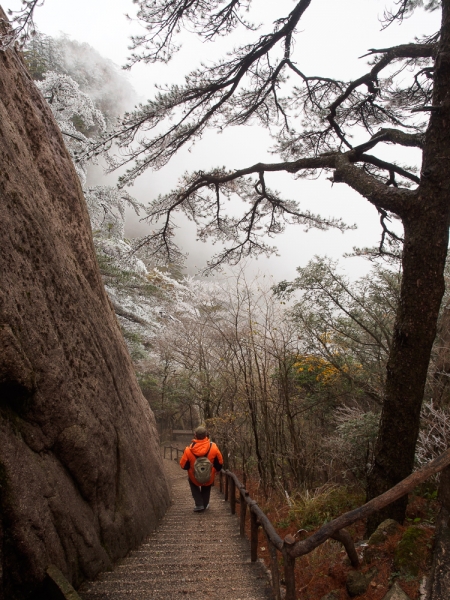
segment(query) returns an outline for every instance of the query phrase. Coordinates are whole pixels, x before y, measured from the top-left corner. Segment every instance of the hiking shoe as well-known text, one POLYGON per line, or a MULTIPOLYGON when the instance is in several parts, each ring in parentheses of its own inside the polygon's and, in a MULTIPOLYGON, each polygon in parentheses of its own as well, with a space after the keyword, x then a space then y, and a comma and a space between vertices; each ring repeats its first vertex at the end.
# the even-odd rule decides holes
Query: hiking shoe
POLYGON ((195 512, 201 512, 205 510, 204 506, 202 505, 200 506, 195 506, 193 510, 195 512))

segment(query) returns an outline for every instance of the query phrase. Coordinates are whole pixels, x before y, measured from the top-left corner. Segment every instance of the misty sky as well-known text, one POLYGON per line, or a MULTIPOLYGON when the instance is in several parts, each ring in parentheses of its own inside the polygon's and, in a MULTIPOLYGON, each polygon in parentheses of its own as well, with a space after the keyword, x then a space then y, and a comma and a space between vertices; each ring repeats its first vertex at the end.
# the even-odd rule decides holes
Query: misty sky
MULTIPOLYGON (((307 75, 335 76, 344 79, 358 76, 367 71, 367 59, 357 59, 369 48, 381 48, 412 41, 415 36, 434 33, 439 27, 439 13, 430 14, 419 11, 401 26, 394 24, 382 33, 378 19, 386 6, 393 6, 389 0, 313 0, 301 21, 295 49, 297 63, 307 75)), ((377 245, 380 234, 379 220, 375 208, 345 185, 332 184, 324 178, 318 181, 296 181, 289 175, 273 174, 267 177, 270 186, 283 192, 284 196, 301 202, 301 206, 325 217, 333 216, 358 225, 358 230, 342 233, 336 231, 303 233, 301 226, 292 226, 281 236, 270 242, 278 247, 280 256, 254 260, 252 270, 269 271, 277 279, 293 279, 296 266, 303 266, 316 254, 326 254, 338 258, 356 246, 377 245)), ((87 42, 103 55, 122 66, 128 55, 129 35, 139 31, 139 25, 126 20, 124 13, 134 14, 135 8, 131 0, 46 0, 45 5, 36 11, 36 22, 40 31, 53 37, 63 33, 80 42, 87 42)), ((191 151, 184 150, 167 166, 157 172, 147 172, 129 191, 143 203, 175 187, 178 177, 185 171, 224 165, 229 168, 242 168, 258 162, 273 162, 278 159, 267 152, 273 143, 267 132, 257 127, 238 127, 218 135, 211 130, 191 151)), ((214 60, 239 41, 238 35, 210 44, 203 44, 185 34, 182 51, 167 65, 137 65, 127 75, 139 100, 143 101, 153 95, 155 83, 182 82, 185 74, 202 61, 214 60)), ((195 266, 203 266, 214 250, 211 246, 195 242, 195 230, 189 222, 181 221, 178 239, 184 251, 189 252, 188 266, 191 274, 195 266)), ((274 19, 288 15, 294 4, 293 0, 253 0, 258 10, 253 20, 268 23, 255 36, 270 29, 270 24, 274 19)), ((353 258, 344 260, 345 269, 355 276, 368 270, 368 261, 353 258)), ((127 235, 145 234, 149 226, 130 220, 127 235)), ((401 159, 409 164, 418 162, 419 155, 416 149, 405 149, 401 159)), ((3 8, 15 8, 21 3, 16 0, 3 0, 3 8)), ((382 158, 393 156, 391 147, 386 146, 382 158)))

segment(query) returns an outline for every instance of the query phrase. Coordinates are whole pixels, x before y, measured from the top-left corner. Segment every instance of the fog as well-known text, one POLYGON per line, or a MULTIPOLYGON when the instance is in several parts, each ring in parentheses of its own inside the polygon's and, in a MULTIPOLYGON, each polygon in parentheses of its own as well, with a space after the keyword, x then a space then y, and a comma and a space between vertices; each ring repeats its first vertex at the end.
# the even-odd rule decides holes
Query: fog
MULTIPOLYGON (((382 15, 385 6, 393 4, 384 0, 323 0, 312 2, 301 21, 295 51, 296 62, 309 75, 320 75, 343 78, 357 77, 367 71, 367 58, 359 59, 370 47, 385 47, 411 41, 418 35, 433 33, 439 26, 437 15, 419 11, 401 26, 395 24, 381 32, 378 17, 382 15)), ((373 246, 379 243, 381 232, 377 210, 344 184, 333 184, 324 177, 316 181, 297 180, 287 174, 267 174, 267 183, 288 198, 300 201, 302 209, 308 209, 325 217, 340 217, 348 224, 356 224, 358 229, 341 233, 337 231, 311 231, 304 233, 301 226, 288 227, 286 232, 269 242, 277 246, 279 255, 247 261, 247 269, 270 272, 277 280, 294 278, 296 266, 303 266, 316 254, 338 257, 352 252, 353 247, 373 246)), ((186 171, 210 168, 223 165, 232 169, 243 168, 258 162, 275 162, 279 159, 268 152, 273 143, 268 132, 256 126, 231 128, 220 134, 209 130, 193 148, 184 148, 165 168, 140 176, 129 191, 143 204, 175 187, 179 177, 186 171)), ((137 23, 125 19, 124 12, 134 13, 132 0, 76 0, 46 0, 44 6, 36 11, 36 21, 40 31, 53 36, 63 32, 75 41, 88 43, 105 57, 121 66, 126 62, 130 34, 142 31, 137 23)), ((137 65, 123 75, 136 93, 129 93, 122 107, 129 108, 137 101, 144 101, 153 95, 156 83, 183 82, 185 74, 202 61, 211 62, 238 43, 243 43, 236 33, 211 44, 202 44, 192 36, 184 35, 182 49, 168 65, 137 65)), ((180 216, 176 238, 183 251, 188 253, 187 268, 190 274, 203 267, 217 248, 196 241, 195 226, 180 216)), ((273 20, 289 13, 293 5, 292 0, 280 0, 276 2, 255 1, 250 18, 257 22, 264 21, 265 25, 255 36, 269 29, 273 20)), ((131 237, 148 234, 150 226, 129 212, 125 234, 131 237)), ((357 277, 368 270, 369 264, 359 257, 344 260, 346 272, 357 277)), ((118 174, 103 176, 99 166, 90 169, 91 183, 114 184, 118 174)), ((420 154, 415 150, 405 149, 400 159, 408 164, 419 164, 420 154)), ((394 150, 386 145, 379 155, 387 159, 394 150)), ((18 1, 8 0, 6 7, 17 7, 18 1)))

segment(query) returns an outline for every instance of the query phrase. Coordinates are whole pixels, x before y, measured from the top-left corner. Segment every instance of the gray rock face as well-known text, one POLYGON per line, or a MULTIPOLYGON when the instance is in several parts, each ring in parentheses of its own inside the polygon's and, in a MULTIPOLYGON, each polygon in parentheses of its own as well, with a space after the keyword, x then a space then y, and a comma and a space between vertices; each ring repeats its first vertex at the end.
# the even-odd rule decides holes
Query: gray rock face
POLYGON ((0 532, 4 598, 26 600, 38 593, 50 564, 55 565, 76 588, 84 578, 92 578, 138 544, 156 525, 169 503, 169 494, 161 462, 154 417, 137 384, 134 371, 115 316, 105 293, 95 258, 88 215, 78 179, 48 107, 28 75, 18 53, 0 52, 0 496, 1 525, 0 532))

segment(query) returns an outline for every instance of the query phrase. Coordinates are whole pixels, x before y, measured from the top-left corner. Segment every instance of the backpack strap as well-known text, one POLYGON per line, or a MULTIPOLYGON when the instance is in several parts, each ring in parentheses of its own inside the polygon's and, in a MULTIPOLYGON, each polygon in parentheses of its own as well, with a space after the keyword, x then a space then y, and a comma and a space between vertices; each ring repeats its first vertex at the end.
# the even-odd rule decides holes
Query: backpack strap
MULTIPOLYGON (((188 448, 190 452, 194 458, 194 463, 196 459, 201 457, 194 454, 192 450, 195 444, 194 445, 194 441, 188 448)), ((210 442, 210 446, 207 452, 203 457, 208 457, 212 447, 212 442, 210 442)))
POLYGON ((203 456, 208 457, 209 453, 211 450, 212 446, 212 442, 210 442, 210 446, 207 453, 205 453, 207 454, 203 456))

